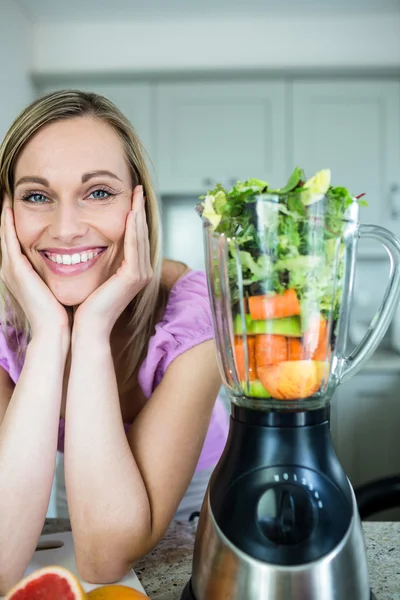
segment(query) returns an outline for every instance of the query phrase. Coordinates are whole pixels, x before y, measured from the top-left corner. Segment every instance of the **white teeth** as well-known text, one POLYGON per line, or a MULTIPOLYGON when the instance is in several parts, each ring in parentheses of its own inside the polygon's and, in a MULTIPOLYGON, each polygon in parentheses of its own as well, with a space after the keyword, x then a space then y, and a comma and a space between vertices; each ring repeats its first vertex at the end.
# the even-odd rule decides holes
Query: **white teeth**
POLYGON ((102 252, 98 250, 93 251, 89 250, 81 253, 75 253, 71 255, 63 255, 51 253, 46 253, 47 258, 53 262, 60 264, 67 265, 74 265, 78 264, 82 262, 86 262, 92 259, 102 252))

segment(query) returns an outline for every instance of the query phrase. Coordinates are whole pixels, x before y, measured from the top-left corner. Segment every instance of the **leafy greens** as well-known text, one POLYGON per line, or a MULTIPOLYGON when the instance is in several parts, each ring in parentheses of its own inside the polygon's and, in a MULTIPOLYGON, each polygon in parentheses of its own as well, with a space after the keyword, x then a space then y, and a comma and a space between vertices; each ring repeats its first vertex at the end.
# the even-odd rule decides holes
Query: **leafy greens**
POLYGON ((227 237, 229 246, 228 273, 232 301, 239 298, 238 279, 238 266, 240 266, 245 295, 280 293, 289 288, 295 290, 305 312, 316 310, 326 314, 333 309, 335 319, 338 315, 341 288, 336 283, 341 280, 343 268, 341 257, 343 250, 342 236, 351 205, 356 202, 360 205, 366 204, 353 197, 345 187, 335 187, 331 185, 331 174, 329 169, 323 170, 307 181, 303 169, 296 167, 284 188, 272 189, 267 182, 259 179, 249 179, 244 182, 238 181, 229 191, 220 184, 200 198, 199 212, 213 230, 227 237))

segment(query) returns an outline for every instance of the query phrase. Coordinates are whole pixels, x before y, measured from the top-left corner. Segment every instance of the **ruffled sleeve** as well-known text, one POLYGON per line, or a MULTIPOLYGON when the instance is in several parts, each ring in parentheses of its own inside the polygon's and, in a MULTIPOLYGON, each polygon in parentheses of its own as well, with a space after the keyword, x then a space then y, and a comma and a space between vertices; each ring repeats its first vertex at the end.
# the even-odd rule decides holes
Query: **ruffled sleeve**
POLYGON ((186 351, 201 343, 213 339, 213 328, 205 273, 200 271, 191 271, 179 280, 172 289, 163 318, 156 326, 154 335, 150 339, 147 356, 139 371, 139 383, 146 397, 149 398, 160 382, 166 370, 172 361, 186 351))
MULTIPOLYGON (((16 352, 10 349, 7 343, 2 327, 0 325, 0 366, 7 372, 14 383, 16 383, 20 375, 22 368, 22 364, 18 360, 16 352)), ((14 330, 10 327, 8 327, 7 332, 11 339, 14 337, 15 338, 15 342, 17 345, 17 335, 14 330)))

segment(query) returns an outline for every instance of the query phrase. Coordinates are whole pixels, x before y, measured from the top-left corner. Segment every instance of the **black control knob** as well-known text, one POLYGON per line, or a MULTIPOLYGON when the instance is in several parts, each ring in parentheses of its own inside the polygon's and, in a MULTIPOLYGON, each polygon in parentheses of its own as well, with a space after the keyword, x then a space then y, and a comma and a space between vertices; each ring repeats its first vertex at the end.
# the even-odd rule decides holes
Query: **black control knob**
POLYGON ((269 540, 279 545, 293 545, 305 541, 312 533, 317 523, 317 511, 313 497, 306 488, 300 485, 288 483, 281 483, 269 487, 260 498, 257 507, 257 521, 262 532, 269 540))

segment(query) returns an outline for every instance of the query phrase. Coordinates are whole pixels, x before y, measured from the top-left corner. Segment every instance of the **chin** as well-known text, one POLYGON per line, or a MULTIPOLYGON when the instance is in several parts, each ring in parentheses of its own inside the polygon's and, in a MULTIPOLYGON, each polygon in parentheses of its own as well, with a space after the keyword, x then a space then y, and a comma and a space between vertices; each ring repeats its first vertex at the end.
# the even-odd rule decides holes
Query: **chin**
POLYGON ((90 294, 75 293, 71 294, 65 293, 67 294, 54 294, 59 303, 67 307, 71 307, 78 306, 84 302, 88 298, 90 294))
POLYGON ((67 307, 77 306, 81 304, 95 291, 96 287, 90 286, 83 286, 76 283, 75 286, 71 283, 67 285, 61 285, 53 286, 49 285, 50 289, 57 300, 61 304, 67 307))

